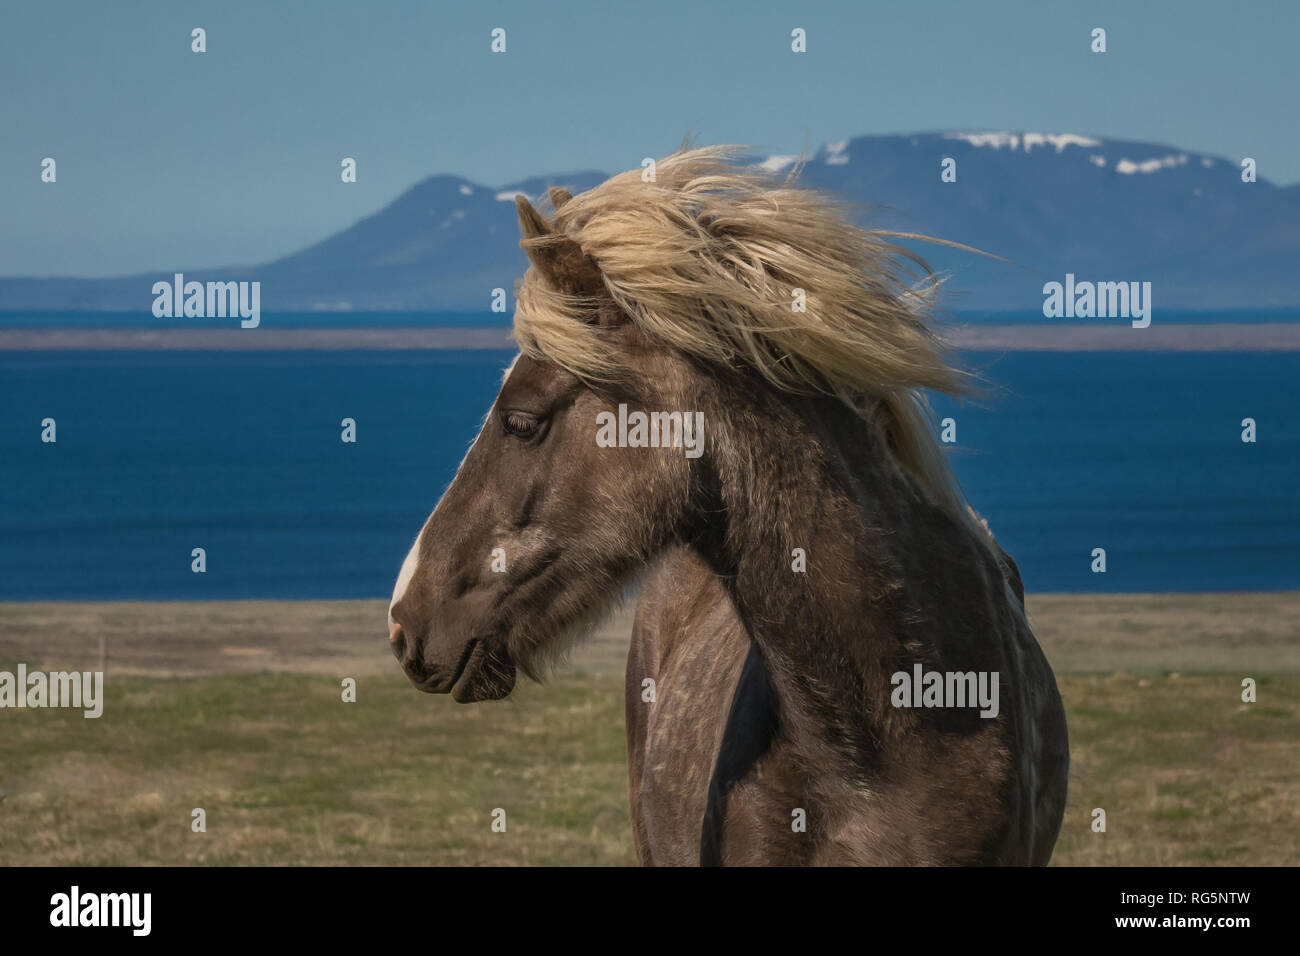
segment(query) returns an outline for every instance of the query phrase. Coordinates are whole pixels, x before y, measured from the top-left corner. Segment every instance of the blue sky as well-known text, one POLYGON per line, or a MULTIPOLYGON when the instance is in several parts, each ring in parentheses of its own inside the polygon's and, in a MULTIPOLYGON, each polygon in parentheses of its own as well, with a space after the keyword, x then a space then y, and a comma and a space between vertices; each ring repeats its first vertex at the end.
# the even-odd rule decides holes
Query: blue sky
POLYGON ((689 131, 698 143, 741 142, 784 154, 854 135, 956 129, 1029 129, 1152 141, 1229 157, 1254 156, 1262 177, 1284 185, 1300 180, 1300 143, 1295 66, 1300 3, 1102 2, 704 2, 325 2, 60 2, 7 4, 0 23, 0 275, 102 275, 260 262, 315 242, 369 214, 430 173, 452 172, 492 186, 534 174, 593 168, 614 172, 672 150, 689 131), (338 163, 346 155, 358 160, 358 183, 341 184, 338 163), (57 160, 58 183, 40 183, 40 162, 47 155, 57 160), (1089 52, 1090 30, 1107 29, 1108 53, 1089 52), (208 53, 190 52, 190 29, 207 30, 208 53), (808 53, 790 52, 792 28, 807 30, 808 53), (493 27, 507 30, 507 53, 488 50, 493 27))

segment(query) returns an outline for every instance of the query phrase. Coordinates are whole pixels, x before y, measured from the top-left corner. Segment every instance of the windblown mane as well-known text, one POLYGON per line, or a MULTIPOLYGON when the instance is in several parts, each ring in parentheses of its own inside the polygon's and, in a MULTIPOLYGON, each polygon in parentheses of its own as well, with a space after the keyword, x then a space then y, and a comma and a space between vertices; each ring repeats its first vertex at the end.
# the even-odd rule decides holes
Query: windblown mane
MULTIPOLYGON (((776 387, 789 391, 833 393, 864 415, 883 408, 887 433, 899 461, 932 497, 966 525, 977 527, 933 431, 922 388, 956 395, 971 391, 972 378, 949 363, 929 306, 938 282, 925 263, 909 251, 853 224, 841 203, 735 160, 740 146, 681 150, 655 163, 654 181, 644 182, 640 169, 623 173, 563 203, 554 215, 554 229, 573 240, 598 264, 606 292, 649 339, 708 362, 731 367, 748 365, 776 387), (807 308, 792 308, 801 289, 807 308)), ((524 354, 556 363, 584 380, 601 381, 619 377, 618 359, 599 324, 587 321, 596 306, 592 299, 557 288, 537 269, 529 268, 519 287, 513 334, 524 354)), ((545 237, 525 241, 524 245, 551 241, 545 237)))

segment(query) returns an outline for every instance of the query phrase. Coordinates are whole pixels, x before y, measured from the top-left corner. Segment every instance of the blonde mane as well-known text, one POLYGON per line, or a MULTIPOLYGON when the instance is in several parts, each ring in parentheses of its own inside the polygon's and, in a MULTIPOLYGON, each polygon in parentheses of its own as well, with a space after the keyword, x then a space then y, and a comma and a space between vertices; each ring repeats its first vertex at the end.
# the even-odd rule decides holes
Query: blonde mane
MULTIPOLYGON (((978 528, 932 428, 923 388, 956 395, 972 391, 973 379, 948 362, 930 310, 938 280, 915 254, 851 223, 843 204, 736 160, 740 146, 682 150, 655 163, 653 182, 639 170, 625 172, 559 205, 552 225, 598 264, 606 293, 650 340, 719 366, 748 366, 783 391, 832 393, 865 416, 882 409, 885 429, 898 460, 930 496, 965 524, 978 528)), ((587 320, 595 307, 593 299, 557 288, 534 266, 519 284, 513 335, 524 354, 555 363, 587 381, 611 380, 622 371, 604 328, 587 320)), ((525 241, 524 246, 551 241, 544 237, 525 241)))

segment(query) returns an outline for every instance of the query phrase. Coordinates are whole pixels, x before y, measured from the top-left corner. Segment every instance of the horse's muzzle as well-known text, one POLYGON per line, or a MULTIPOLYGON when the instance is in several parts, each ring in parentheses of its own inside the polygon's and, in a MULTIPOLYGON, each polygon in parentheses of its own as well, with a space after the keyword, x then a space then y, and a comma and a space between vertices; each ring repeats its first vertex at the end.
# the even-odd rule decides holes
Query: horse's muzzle
POLYGON ((410 639, 398 623, 390 623, 390 646, 401 667, 415 687, 423 692, 436 694, 449 693, 458 703, 503 699, 513 690, 516 680, 516 672, 513 665, 488 652, 486 644, 478 639, 470 640, 455 657, 442 661, 430 661, 425 654, 422 641, 410 639))

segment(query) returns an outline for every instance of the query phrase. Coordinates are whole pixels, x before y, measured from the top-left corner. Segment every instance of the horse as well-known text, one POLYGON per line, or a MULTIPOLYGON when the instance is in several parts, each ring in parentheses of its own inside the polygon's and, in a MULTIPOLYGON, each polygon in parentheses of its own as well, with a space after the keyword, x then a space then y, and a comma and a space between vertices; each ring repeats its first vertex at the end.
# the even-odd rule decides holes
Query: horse
POLYGON ((640 588, 625 680, 631 828, 644 865, 1046 865, 1064 814, 1068 763, 1066 721, 1054 675, 1028 624, 1019 569, 967 502, 935 436, 924 393, 973 394, 979 377, 948 359, 935 314, 936 276, 915 253, 853 222, 851 212, 829 197, 743 161, 736 147, 684 148, 656 163, 653 177, 633 169, 578 195, 551 187, 549 218, 522 195, 516 201, 528 268, 516 288, 515 357, 477 437, 401 565, 387 616, 391 649, 416 689, 466 702, 503 699, 522 673, 537 681, 637 583, 640 588), (974 703, 976 676, 996 691, 993 708, 974 703), (906 693, 912 675, 926 687, 906 693))

